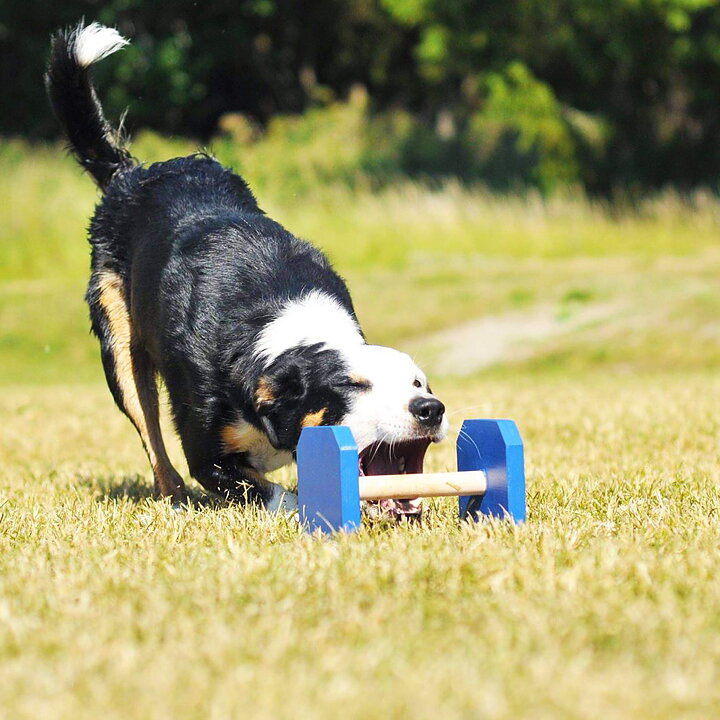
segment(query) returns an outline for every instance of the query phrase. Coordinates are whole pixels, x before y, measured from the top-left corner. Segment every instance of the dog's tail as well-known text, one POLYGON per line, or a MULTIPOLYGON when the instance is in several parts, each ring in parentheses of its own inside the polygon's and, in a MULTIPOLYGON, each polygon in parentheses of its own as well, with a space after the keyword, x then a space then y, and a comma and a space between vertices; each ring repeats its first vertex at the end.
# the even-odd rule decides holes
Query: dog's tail
POLYGON ((70 142, 70 147, 78 161, 93 177, 101 189, 105 188, 114 174, 121 168, 132 166, 133 160, 128 151, 123 147, 119 133, 111 127, 105 117, 90 77, 89 69, 91 65, 113 53, 128 43, 116 30, 94 23, 84 27, 82 23, 74 28, 56 31, 51 40, 51 53, 45 77, 46 87, 51 104, 70 142))

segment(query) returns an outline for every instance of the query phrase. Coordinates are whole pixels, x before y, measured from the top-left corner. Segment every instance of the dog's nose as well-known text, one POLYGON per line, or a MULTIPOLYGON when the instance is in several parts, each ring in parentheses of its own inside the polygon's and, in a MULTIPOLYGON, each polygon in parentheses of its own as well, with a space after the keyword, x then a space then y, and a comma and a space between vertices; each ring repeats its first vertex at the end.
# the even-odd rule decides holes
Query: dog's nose
POLYGON ((437 425, 441 422, 446 407, 438 399, 430 397, 417 397, 410 402, 409 407, 410 413, 425 427, 433 427, 437 425))

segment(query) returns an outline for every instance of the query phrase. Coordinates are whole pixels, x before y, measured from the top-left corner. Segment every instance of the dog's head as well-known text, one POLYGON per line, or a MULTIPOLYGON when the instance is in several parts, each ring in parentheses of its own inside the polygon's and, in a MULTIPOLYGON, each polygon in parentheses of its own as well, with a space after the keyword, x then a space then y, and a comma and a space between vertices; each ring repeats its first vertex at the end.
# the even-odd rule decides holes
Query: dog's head
POLYGON ((294 451, 303 428, 318 425, 347 425, 353 433, 360 454, 360 472, 369 475, 422 472, 425 453, 430 443, 442 440, 449 430, 444 405, 432 394, 425 376, 408 355, 387 347, 367 344, 354 317, 347 306, 323 292, 314 291, 286 304, 276 318, 264 328, 257 341, 255 352, 264 367, 254 389, 255 410, 269 440, 277 450, 294 451))
POLYGON ((256 412, 271 443, 278 450, 294 450, 303 427, 322 425, 347 425, 351 430, 358 445, 361 472, 368 474, 421 473, 426 449, 431 442, 438 442, 446 436, 448 425, 443 404, 432 394, 425 376, 408 355, 390 348, 358 342, 342 349, 331 348, 321 343, 298 346, 286 350, 267 366, 258 381, 255 390, 256 412))

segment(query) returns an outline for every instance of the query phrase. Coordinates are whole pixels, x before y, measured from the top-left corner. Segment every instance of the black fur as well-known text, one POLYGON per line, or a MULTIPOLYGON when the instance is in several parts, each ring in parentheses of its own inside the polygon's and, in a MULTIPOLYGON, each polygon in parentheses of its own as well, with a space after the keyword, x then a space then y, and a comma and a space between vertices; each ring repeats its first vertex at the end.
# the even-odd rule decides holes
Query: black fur
POLYGON ((64 31, 58 30, 51 38, 51 55, 45 80, 48 94, 53 108, 70 143, 71 148, 79 162, 93 177, 101 188, 105 188, 113 175, 118 169, 132 166, 132 159, 128 152, 120 146, 118 135, 107 122, 86 68, 81 67, 75 60, 74 49, 81 26, 64 31))
POLYGON ((319 250, 297 238, 263 213, 244 180, 206 155, 199 154, 142 167, 114 141, 86 71, 73 60, 77 30, 54 35, 46 80, 49 97, 81 164, 105 191, 90 225, 91 275, 87 295, 93 330, 100 340, 108 383, 120 408, 130 415, 120 389, 114 352, 117 340, 107 313, 102 306, 102 281, 108 272, 119 278, 131 322, 133 362, 161 375, 167 387, 175 423, 193 476, 209 490, 236 496, 241 489, 261 498, 265 490, 244 453, 227 453, 220 434, 227 425, 243 419, 266 434, 275 448, 294 451, 305 415, 324 409, 322 424, 336 423, 346 411, 351 393, 359 391, 338 353, 318 346, 299 347, 281 356, 266 368, 252 354, 259 334, 287 302, 314 288, 332 296, 354 317, 352 302, 346 286, 319 250), (261 377, 272 395, 259 403, 256 394, 261 377))
POLYGON ((340 354, 336 350, 324 349, 320 344, 294 348, 280 356, 263 371, 263 376, 273 390, 273 395, 279 400, 269 403, 260 403, 256 408, 260 421, 274 447, 293 450, 298 442, 303 418, 314 413, 323 412, 322 424, 331 425, 338 424, 348 411, 348 395, 359 388, 359 383, 351 380, 340 354))

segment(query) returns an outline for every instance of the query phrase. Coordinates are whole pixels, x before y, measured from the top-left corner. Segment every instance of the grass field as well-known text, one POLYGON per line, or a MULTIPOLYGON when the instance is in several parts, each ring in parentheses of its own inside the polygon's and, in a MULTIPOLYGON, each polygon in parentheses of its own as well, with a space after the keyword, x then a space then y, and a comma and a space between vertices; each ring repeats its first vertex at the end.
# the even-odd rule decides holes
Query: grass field
MULTIPOLYGON (((0 142, 0 190, 11 202, 0 207, 0 716, 11 718, 407 718, 710 718, 720 713, 720 498, 720 202, 700 195, 687 206, 670 193, 632 209, 566 199, 499 198, 450 185, 433 191, 409 183, 374 194, 330 187, 291 203, 270 192, 268 208, 291 229, 319 241, 348 278, 370 339, 408 348, 430 368, 457 430, 463 416, 507 416, 517 420, 526 442, 529 516, 522 528, 498 522, 459 527, 451 500, 433 502, 420 527, 367 526, 357 536, 320 540, 305 537, 292 521, 213 502, 194 489, 195 508, 180 514, 150 497, 150 476, 136 437, 103 386, 82 300, 87 254, 81 236, 95 196, 90 183, 54 150, 0 142), (492 363, 479 362, 492 345, 477 328, 493 328, 492 363)), ((430 450, 429 470, 453 467, 452 440, 430 450)), ((290 469, 278 472, 279 482, 294 485, 290 469)), ((170 455, 187 472, 175 440, 170 455)))

